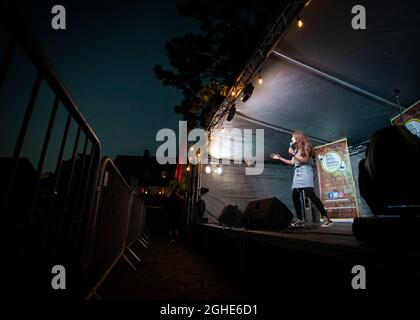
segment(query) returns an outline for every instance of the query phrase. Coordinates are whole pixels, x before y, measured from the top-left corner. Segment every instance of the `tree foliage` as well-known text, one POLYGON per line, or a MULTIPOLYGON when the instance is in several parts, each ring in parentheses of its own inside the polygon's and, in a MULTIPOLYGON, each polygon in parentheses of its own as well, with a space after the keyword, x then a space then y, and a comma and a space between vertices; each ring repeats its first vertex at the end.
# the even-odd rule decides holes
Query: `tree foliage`
POLYGON ((187 0, 177 6, 179 14, 185 17, 196 19, 200 25, 200 30, 196 33, 188 33, 182 36, 175 37, 167 41, 165 47, 171 68, 167 70, 160 65, 154 65, 155 76, 166 86, 172 86, 182 91, 183 97, 181 104, 175 106, 175 112, 182 115, 189 123, 189 129, 198 126, 206 127, 212 116, 217 110, 227 93, 230 86, 234 84, 236 78, 245 66, 252 53, 265 36, 267 30, 278 16, 286 1, 278 0, 187 0))

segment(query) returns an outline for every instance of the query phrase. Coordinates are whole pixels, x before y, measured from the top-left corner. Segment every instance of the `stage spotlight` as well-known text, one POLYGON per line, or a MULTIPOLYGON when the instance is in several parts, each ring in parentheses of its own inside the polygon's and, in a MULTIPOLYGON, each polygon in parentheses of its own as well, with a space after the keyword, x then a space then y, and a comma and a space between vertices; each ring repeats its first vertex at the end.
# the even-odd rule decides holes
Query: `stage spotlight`
POLYGON ((216 168, 216 173, 219 175, 221 175, 223 172, 222 166, 221 168, 220 166, 216 168))
POLYGON ((298 16, 297 23, 298 27, 301 28, 303 27, 303 20, 299 17, 298 16))
POLYGON ((212 173, 211 172, 211 167, 210 166, 206 166, 205 168, 205 172, 208 174, 212 173))
POLYGON ((244 94, 241 100, 244 102, 246 102, 251 96, 253 92, 254 88, 253 84, 250 81, 245 87, 243 91, 244 94))
POLYGON ((226 120, 229 121, 231 121, 233 119, 236 112, 236 105, 234 104, 230 107, 228 115, 226 120))

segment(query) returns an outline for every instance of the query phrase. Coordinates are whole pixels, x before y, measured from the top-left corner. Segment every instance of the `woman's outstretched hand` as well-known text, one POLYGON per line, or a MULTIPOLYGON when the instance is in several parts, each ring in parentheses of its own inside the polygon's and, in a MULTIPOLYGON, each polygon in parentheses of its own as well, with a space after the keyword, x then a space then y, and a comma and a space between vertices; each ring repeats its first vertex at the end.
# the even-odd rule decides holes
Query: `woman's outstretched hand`
POLYGON ((294 165, 295 163, 296 162, 294 157, 290 160, 284 158, 278 153, 272 153, 271 156, 272 159, 275 160, 279 160, 288 165, 294 165))
POLYGON ((272 159, 275 160, 280 160, 283 158, 277 153, 272 153, 271 156, 272 159))

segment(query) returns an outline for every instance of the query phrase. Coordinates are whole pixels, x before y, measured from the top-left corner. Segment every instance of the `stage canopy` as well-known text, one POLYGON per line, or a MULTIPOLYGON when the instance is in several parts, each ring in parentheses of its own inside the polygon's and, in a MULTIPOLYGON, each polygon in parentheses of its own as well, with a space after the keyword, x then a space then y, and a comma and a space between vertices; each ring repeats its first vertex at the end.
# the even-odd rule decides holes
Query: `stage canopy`
MULTIPOLYGON (((253 81, 255 89, 250 99, 245 103, 238 99, 236 103, 237 112, 231 123, 225 120, 223 124, 226 133, 233 128, 265 129, 265 160, 269 159, 270 153, 275 151, 286 152, 290 137, 288 131, 301 130, 313 138, 314 145, 347 137, 350 146, 355 146, 367 140, 374 131, 390 124, 390 118, 400 113, 394 94, 394 88, 400 90, 400 101, 403 108, 409 107, 420 99, 420 42, 420 29, 418 25, 420 18, 420 7, 416 1, 364 1, 360 2, 366 9, 366 30, 353 30, 351 23, 354 14, 351 13, 352 7, 357 4, 353 1, 313 0, 306 6, 301 15, 304 25, 300 28, 293 24, 262 66, 260 73, 263 79, 263 84, 258 84, 258 73, 253 81)), ((231 147, 227 145, 222 153, 224 157, 229 157, 231 147)), ((221 123, 216 128, 221 128, 221 123)))
MULTIPOLYGON (((420 29, 418 25, 420 18, 420 7, 416 1, 386 1, 312 0, 304 9, 300 16, 304 24, 302 28, 292 25, 259 69, 264 83, 258 84, 258 72, 252 82, 255 88, 249 100, 244 103, 239 98, 236 102, 237 111, 232 121, 218 124, 214 129, 221 129, 223 124, 225 136, 232 129, 264 129, 264 158, 269 161, 271 152, 279 152, 286 156, 291 132, 301 130, 311 137, 315 146, 347 137, 349 146, 357 146, 367 141, 375 130, 390 125, 390 119, 398 114, 400 109, 393 91, 398 88, 401 106, 407 108, 420 100, 420 29), (353 17, 352 6, 362 4, 366 10, 366 30, 353 30, 351 23, 353 17)), ((248 201, 276 196, 289 207, 293 207, 290 192, 293 171, 277 162, 265 165, 263 174, 258 176, 244 176, 244 165, 223 165, 223 175, 203 173, 201 186, 211 189, 204 197, 209 218, 216 219, 226 204, 237 204, 243 211, 248 201)), ((351 161, 360 215, 367 216, 370 212, 360 195, 357 184, 358 163, 364 154, 352 154, 351 161)), ((234 147, 225 141, 221 148, 215 147, 212 140, 210 150, 215 156, 232 159, 234 147)))

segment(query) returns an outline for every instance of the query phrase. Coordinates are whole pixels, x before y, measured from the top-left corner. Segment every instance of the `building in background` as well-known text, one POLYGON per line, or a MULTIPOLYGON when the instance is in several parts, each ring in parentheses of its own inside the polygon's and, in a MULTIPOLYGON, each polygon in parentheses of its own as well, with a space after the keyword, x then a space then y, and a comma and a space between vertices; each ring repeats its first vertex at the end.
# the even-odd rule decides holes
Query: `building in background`
POLYGON ((168 164, 162 165, 157 162, 155 156, 151 156, 149 151, 146 149, 143 156, 117 155, 114 162, 117 167, 125 179, 135 191, 136 190, 141 194, 152 196, 165 196, 170 191, 172 187, 177 181, 175 177, 176 165, 174 164, 168 164))

